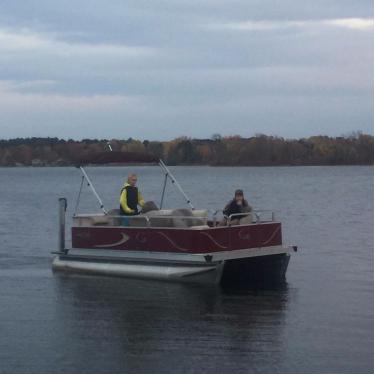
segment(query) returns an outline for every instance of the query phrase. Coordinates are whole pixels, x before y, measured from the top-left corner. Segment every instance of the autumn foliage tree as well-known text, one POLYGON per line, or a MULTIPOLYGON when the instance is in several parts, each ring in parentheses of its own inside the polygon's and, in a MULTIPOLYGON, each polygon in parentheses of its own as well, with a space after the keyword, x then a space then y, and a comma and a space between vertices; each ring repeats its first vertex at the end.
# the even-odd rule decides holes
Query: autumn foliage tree
MULTIPOLYGON (((204 164, 217 166, 221 165, 236 166, 265 166, 288 165, 374 165, 374 137, 366 134, 355 133, 348 136, 340 137, 317 136, 299 139, 288 139, 260 134, 249 138, 245 138, 238 136, 229 136, 223 137, 217 133, 210 139, 195 139, 182 137, 169 141, 142 141, 131 138, 125 139, 111 139, 109 143, 114 151, 148 154, 156 158, 161 158, 171 165, 193 165, 204 164)), ((108 144, 108 140, 86 139, 79 141, 70 139, 66 140, 54 138, 19 138, 7 140, 0 140, 0 166, 41 166, 50 165, 54 166, 73 165, 77 159, 89 158, 101 152, 110 152, 108 144)))

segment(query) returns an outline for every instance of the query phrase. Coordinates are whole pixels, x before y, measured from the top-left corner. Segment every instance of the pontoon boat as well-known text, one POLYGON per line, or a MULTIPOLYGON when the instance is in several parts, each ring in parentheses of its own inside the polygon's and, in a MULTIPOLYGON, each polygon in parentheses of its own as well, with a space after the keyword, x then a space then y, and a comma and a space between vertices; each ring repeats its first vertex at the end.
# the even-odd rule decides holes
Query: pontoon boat
POLYGON ((159 164, 165 176, 159 210, 154 210, 134 216, 126 217, 126 225, 123 225, 123 218, 117 209, 106 210, 85 169, 81 165, 82 181, 90 186, 103 212, 92 214, 74 214, 71 231, 72 243, 71 248, 65 247, 65 218, 67 203, 65 198, 59 199, 60 228, 59 233, 59 249, 53 262, 54 270, 148 279, 219 284, 243 284, 263 282, 283 282, 290 258, 290 253, 297 250, 296 246, 283 246, 281 223, 275 220, 273 212, 261 211, 223 217, 222 211, 212 211, 196 209, 167 166, 160 159, 159 164), (165 210, 163 206, 166 185, 169 180, 176 186, 186 199, 189 209, 165 210), (222 218, 226 220, 226 226, 221 225, 222 218), (241 223, 233 225, 239 219, 241 223))

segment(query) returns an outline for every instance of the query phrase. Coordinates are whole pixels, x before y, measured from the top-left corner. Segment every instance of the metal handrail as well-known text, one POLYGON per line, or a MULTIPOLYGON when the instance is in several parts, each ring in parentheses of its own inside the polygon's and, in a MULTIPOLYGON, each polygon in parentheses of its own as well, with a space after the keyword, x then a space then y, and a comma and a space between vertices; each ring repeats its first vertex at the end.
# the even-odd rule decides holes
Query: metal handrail
MULTIPOLYGON (((103 217, 115 219, 121 219, 125 218, 129 220, 135 220, 144 219, 146 222, 146 226, 149 227, 151 226, 151 221, 155 219, 168 219, 191 220, 198 220, 202 221, 204 225, 206 225, 208 220, 208 216, 198 217, 200 216, 187 216, 165 215, 154 215, 150 216, 142 215, 113 215, 107 214, 109 215, 103 215, 98 217, 103 217)), ((82 214, 83 215, 74 216, 74 218, 91 218, 96 216, 90 216, 82 214)))
MULTIPOLYGON (((157 218, 157 219, 161 218, 168 219, 172 218, 179 219, 194 219, 207 220, 209 216, 198 217, 200 216, 183 216, 155 215, 150 216, 142 215, 104 215, 102 216, 113 218, 128 218, 132 219, 141 218, 150 219, 157 218)), ((77 216, 78 218, 80 217, 84 217, 84 215, 80 215, 82 216, 77 216)))
MULTIPOLYGON (((218 221, 217 217, 219 213, 223 213, 223 210, 217 210, 215 211, 208 211, 208 214, 203 216, 191 216, 169 215, 153 215, 149 216, 144 214, 134 215, 119 215, 103 214, 102 217, 117 219, 125 218, 131 220, 136 220, 145 219, 147 228, 151 226, 151 221, 157 219, 176 219, 188 221, 195 220, 199 220, 203 222, 203 224, 207 224, 209 217, 210 212, 213 223, 213 227, 216 226, 217 221, 218 221)), ((232 214, 228 216, 224 214, 222 214, 227 221, 229 226, 234 218, 243 217, 251 215, 255 218, 254 222, 257 223, 263 222, 267 222, 269 220, 261 221, 261 217, 262 213, 269 212, 271 213, 271 221, 275 221, 274 211, 270 210, 253 210, 249 212, 239 213, 232 214)), ((73 217, 78 218, 88 218, 95 217, 95 215, 92 216, 88 215, 82 214, 73 217)))
MULTIPOLYGON (((251 214, 253 213, 251 212, 248 212, 244 213, 238 213, 232 214, 228 216, 228 224, 230 227, 232 219, 238 217, 242 217, 242 218, 251 214)), ((258 222, 257 217, 258 216, 254 213, 256 216, 256 223, 258 222)), ((226 215, 223 216, 227 217, 226 215)))
POLYGON ((238 213, 232 214, 228 216, 224 214, 222 209, 213 212, 212 217, 213 223, 214 225, 217 221, 217 215, 222 212, 223 217, 227 219, 231 223, 231 219, 237 217, 242 216, 246 216, 250 214, 254 216, 256 220, 255 221, 256 223, 261 222, 261 217, 263 213, 270 212, 271 214, 271 221, 275 221, 275 214, 273 210, 268 210, 264 209, 258 210, 260 209, 254 210, 249 211, 251 212, 238 213))

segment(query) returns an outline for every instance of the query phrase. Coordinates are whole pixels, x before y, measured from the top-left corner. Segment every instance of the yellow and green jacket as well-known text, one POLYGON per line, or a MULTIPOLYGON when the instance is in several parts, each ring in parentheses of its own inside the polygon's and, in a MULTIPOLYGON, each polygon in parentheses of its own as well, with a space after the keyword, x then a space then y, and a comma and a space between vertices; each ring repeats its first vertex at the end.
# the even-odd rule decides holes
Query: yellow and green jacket
POLYGON ((137 187, 132 187, 129 183, 125 183, 125 184, 121 191, 120 198, 120 213, 123 215, 134 215, 138 214, 138 204, 142 207, 144 206, 145 202, 142 196, 137 187))

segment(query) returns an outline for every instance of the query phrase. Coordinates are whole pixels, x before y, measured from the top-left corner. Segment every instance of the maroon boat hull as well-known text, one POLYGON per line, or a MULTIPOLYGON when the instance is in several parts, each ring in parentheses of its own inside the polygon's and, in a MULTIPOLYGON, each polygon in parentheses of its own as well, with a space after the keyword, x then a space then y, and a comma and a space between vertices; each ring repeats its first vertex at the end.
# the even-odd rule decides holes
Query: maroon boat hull
POLYGON ((162 228, 108 227, 103 226, 75 227, 72 228, 72 248, 95 248, 116 250, 120 250, 189 253, 204 253, 252 248, 256 248, 281 245, 282 243, 281 223, 277 222, 237 226, 196 229, 162 228))

